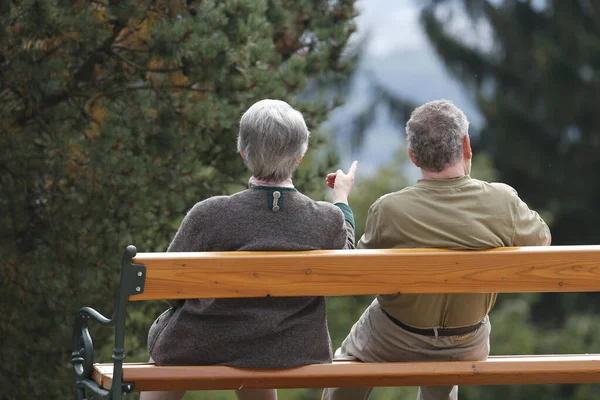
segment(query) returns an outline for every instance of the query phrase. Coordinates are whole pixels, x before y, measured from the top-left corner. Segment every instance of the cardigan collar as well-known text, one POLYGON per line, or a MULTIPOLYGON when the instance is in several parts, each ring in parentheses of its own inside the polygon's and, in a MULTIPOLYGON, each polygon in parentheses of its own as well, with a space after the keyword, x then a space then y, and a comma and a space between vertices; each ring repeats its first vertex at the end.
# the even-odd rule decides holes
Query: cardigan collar
POLYGON ((279 181, 272 181, 262 180, 253 176, 249 178, 248 186, 249 188, 256 187, 268 187, 289 188, 294 188, 291 178, 285 180, 279 181))

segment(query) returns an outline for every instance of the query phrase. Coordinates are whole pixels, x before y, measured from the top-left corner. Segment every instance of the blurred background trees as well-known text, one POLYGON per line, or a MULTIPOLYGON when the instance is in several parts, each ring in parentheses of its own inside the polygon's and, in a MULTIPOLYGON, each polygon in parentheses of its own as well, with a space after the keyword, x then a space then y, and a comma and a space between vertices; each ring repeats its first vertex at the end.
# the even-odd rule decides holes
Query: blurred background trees
MULTIPOLYGON (((0 3, 0 192, 1 311, 3 316, 0 399, 53 398, 72 395, 72 373, 69 363, 72 316, 77 308, 88 304, 109 315, 113 308, 121 248, 133 242, 142 251, 164 251, 186 211, 198 200, 243 189, 248 177, 235 148, 236 124, 245 108, 265 97, 285 99, 303 112, 312 132, 310 150, 295 177, 297 187, 314 198, 324 198, 324 174, 353 157, 360 159, 358 185, 350 200, 356 216, 358 239, 370 204, 382 194, 398 190, 417 179, 407 165, 402 139, 404 121, 414 106, 432 99, 423 94, 433 87, 442 88, 439 72, 424 84, 397 91, 396 79, 418 80, 417 72, 439 62, 470 101, 463 107, 473 122, 474 177, 507 182, 551 224, 554 244, 592 244, 600 242, 600 180, 595 176, 600 169, 599 88, 600 65, 599 6, 593 1, 413 1, 415 30, 420 29, 436 56, 428 58, 413 52, 389 60, 386 73, 366 72, 362 65, 384 62, 364 50, 357 70, 347 41, 355 30, 357 9, 370 7, 377 0, 225 0, 8 0, 0 3), (370 146, 388 151, 378 164, 361 158, 361 151, 370 146), (350 105, 357 98, 363 101, 363 107, 337 109, 339 88, 350 105), (374 129, 392 131, 385 140, 374 129), (381 118, 392 121, 382 127, 381 118)), ((501 295, 493 313, 492 354, 600 353, 598 294, 501 295)), ((461 387, 461 399, 600 399, 599 385, 548 385, 544 386, 461 387)), ((128 361, 146 361, 146 331, 163 303, 130 306, 127 341, 128 361)), ((329 324, 334 346, 338 346, 371 298, 329 298, 329 324)), ((375 391, 371 399, 415 399, 416 388, 382 388, 375 391)), ((111 332, 92 331, 101 358, 109 360, 111 332)), ((284 390, 280 399, 318 399, 319 390, 284 390)), ((190 393, 187 398, 233 399, 232 392, 190 393)), ((461 93, 444 89, 434 96, 454 99, 461 93)), ((384 39, 389 43, 406 40, 394 31, 384 39)), ((363 51, 371 38, 356 41, 363 51)), ((387 2, 390 14, 396 2, 387 2)))
MULTIPOLYGON (((317 129, 337 103, 333 101, 296 101, 311 77, 332 81, 350 72, 353 66, 342 59, 342 50, 354 29, 354 1, 182 0, 109 0, 87 1, 40 0, 3 0, 0 15, 3 33, 0 37, 0 151, 0 209, 1 309, 4 320, 0 327, 2 350, 0 398, 59 398, 73 395, 69 348, 74 312, 83 305, 92 305, 110 316, 118 278, 120 251, 131 242, 144 251, 164 251, 186 211, 198 200, 244 188, 249 177, 236 150, 236 124, 244 110, 263 97, 288 100, 303 112, 313 133, 311 155, 298 173, 296 184, 309 195, 322 186, 321 179, 336 161, 317 129)), ((162 304, 132 310, 127 346, 130 354, 145 358, 146 332, 162 304)), ((110 331, 94 331, 96 344, 109 344, 110 331)))

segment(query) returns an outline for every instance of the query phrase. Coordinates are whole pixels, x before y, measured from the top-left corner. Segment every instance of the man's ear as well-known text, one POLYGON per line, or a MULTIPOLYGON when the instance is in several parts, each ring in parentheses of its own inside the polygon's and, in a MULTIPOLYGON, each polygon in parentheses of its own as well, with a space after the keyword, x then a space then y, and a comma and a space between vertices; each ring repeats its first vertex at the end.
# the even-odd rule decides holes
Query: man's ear
POLYGON ((471 160, 472 158, 472 150, 471 148, 469 135, 468 134, 463 137, 462 143, 463 147, 463 155, 465 160, 471 160))
POLYGON ((415 166, 420 168, 420 167, 416 161, 414 154, 411 149, 408 149, 408 154, 411 161, 415 166))
POLYGON ((297 159, 295 166, 296 164, 296 167, 300 164, 303 158, 301 155, 298 160, 297 159))
POLYGON ((240 156, 244 159, 244 155, 242 150, 239 151, 240 156))

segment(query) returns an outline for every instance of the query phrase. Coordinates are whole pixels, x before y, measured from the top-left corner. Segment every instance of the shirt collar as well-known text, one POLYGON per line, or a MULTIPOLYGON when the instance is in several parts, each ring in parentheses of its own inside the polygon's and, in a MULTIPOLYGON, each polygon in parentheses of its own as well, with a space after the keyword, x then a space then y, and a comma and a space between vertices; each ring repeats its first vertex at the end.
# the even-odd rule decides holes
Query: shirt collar
POLYGON ((248 187, 251 188, 255 186, 268 187, 277 187, 290 188, 294 188, 291 178, 280 181, 272 181, 262 180, 252 176, 248 182, 248 187))
POLYGON ((463 176, 450 179, 435 180, 433 179, 419 179, 417 182, 417 186, 432 187, 444 187, 459 186, 464 184, 470 181, 472 179, 468 174, 463 176))

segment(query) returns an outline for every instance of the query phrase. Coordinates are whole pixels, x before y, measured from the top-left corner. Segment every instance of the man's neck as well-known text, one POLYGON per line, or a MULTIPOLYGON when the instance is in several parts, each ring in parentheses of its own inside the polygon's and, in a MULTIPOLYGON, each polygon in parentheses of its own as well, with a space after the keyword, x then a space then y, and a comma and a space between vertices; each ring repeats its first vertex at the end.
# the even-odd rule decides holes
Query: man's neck
POLYGON ((465 166, 462 164, 454 164, 456 165, 450 166, 439 172, 434 172, 421 169, 422 179, 435 180, 446 180, 453 179, 467 175, 465 172, 465 166))

